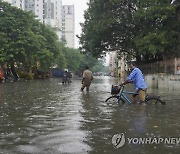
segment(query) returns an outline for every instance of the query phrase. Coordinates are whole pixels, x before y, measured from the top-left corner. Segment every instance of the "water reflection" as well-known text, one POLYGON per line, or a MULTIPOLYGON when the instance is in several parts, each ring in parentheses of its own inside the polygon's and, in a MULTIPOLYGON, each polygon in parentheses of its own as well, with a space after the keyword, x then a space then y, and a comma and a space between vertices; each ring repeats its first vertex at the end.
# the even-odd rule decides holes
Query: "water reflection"
MULTIPOLYGON (((123 147, 119 149, 114 149, 111 140, 113 135, 119 133, 124 133, 126 137, 179 137, 180 124, 178 100, 174 100, 175 92, 157 90, 165 99, 168 95, 169 100, 165 106, 141 106, 137 104, 133 105, 123 104, 125 105, 107 105, 104 101, 110 94, 110 89, 112 84, 117 84, 119 81, 109 77, 97 77, 94 81, 90 88, 90 92, 80 92, 80 79, 73 80, 72 85, 62 85, 60 79, 41 80, 37 80, 25 82, 7 83, 0 84, 0 153, 5 153, 22 154, 26 153, 31 154, 47 154, 51 153, 55 154, 64 153, 75 153, 79 154, 92 153, 108 153, 128 153, 126 154, 135 153, 152 153, 159 154, 160 152, 169 153, 179 153, 179 146, 175 145, 166 145, 162 144, 158 145, 139 145, 127 144, 123 147)), ((126 87, 132 90, 132 86, 126 87)), ((175 98, 180 98, 177 94, 175 98)))

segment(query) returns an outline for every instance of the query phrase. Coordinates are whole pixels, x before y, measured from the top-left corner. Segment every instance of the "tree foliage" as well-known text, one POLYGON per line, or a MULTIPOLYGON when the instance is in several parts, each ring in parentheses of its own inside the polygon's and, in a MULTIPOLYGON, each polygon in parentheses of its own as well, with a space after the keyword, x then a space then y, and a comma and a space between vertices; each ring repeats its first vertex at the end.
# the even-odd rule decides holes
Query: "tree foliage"
POLYGON ((76 49, 65 47, 65 44, 62 42, 60 42, 57 36, 52 28, 43 24, 38 20, 36 20, 34 15, 30 12, 26 12, 22 10, 12 6, 9 4, 0 0, 0 60, 0 64, 6 64, 10 65, 14 63, 23 65, 28 71, 33 67, 38 65, 39 69, 45 70, 49 70, 50 67, 55 66, 61 69, 65 69, 66 68, 72 70, 72 71, 83 70, 85 65, 89 65, 91 68, 97 65, 96 64, 100 65, 98 60, 94 58, 90 55, 82 55, 78 49, 76 49))
POLYGON ((12 6, 10 4, 0 1, 0 44, 1 42, 0 49, 0 62, 10 64, 14 62, 23 64, 27 68, 33 67, 37 62, 40 63, 40 69, 44 69, 46 70, 50 68, 55 62, 61 61, 61 67, 65 67, 65 58, 62 50, 63 44, 58 41, 58 37, 52 29, 39 22, 39 20, 36 20, 34 15, 30 12, 26 12, 22 10, 12 6))
POLYGON ((170 53, 176 55, 179 50, 179 20, 178 16, 177 11, 179 4, 172 5, 170 0, 135 0, 102 0, 104 1, 96 0, 90 0, 89 7, 84 16, 86 21, 82 24, 82 33, 80 37, 80 42, 82 46, 81 50, 86 53, 90 53, 96 57, 100 57, 107 52, 112 51, 117 51, 121 56, 121 52, 122 53, 129 56, 130 55, 137 59, 138 62, 147 62, 162 59, 163 55, 167 55, 170 53))
POLYGON ((103 61, 101 60, 95 59, 97 58, 92 57, 92 55, 88 54, 81 54, 80 50, 76 49, 69 48, 65 48, 64 51, 66 62, 67 65, 66 66, 68 69, 75 72, 79 70, 79 71, 83 71, 85 67, 86 66, 88 65, 93 72, 102 71, 104 68, 103 61))
POLYGON ((67 65, 67 68, 73 71, 75 71, 79 69, 82 59, 82 55, 83 56, 80 52, 79 50, 71 48, 66 48, 64 51, 65 56, 67 65))

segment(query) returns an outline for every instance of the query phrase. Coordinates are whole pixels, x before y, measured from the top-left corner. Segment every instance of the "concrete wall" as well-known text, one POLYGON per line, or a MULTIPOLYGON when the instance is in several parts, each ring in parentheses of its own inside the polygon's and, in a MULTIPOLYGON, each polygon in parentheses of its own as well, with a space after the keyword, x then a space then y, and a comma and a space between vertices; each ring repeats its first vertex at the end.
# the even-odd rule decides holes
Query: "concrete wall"
POLYGON ((174 75, 158 74, 148 74, 150 75, 146 75, 145 78, 146 81, 149 88, 167 89, 172 90, 180 90, 180 75, 174 75))

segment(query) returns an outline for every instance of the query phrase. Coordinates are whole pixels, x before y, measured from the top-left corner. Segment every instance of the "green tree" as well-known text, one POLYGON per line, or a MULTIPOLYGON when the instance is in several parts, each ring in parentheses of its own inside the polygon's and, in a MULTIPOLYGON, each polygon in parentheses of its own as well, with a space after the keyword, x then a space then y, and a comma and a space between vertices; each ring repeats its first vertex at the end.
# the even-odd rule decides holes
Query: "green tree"
POLYGON ((149 62, 153 61, 160 60, 164 57, 162 56, 168 56, 170 52, 172 56, 177 54, 178 50, 178 35, 179 37, 178 27, 179 23, 177 23, 176 16, 176 8, 175 6, 170 4, 170 1, 157 1, 153 0, 155 1, 150 1, 143 4, 147 4, 145 6, 141 4, 137 5, 138 9, 134 14, 133 23, 134 21, 135 28, 137 32, 136 31, 135 36, 133 39, 136 49, 136 58, 140 61, 149 62))
POLYGON ((0 54, 1 58, 0 59, 1 62, 10 64, 14 62, 22 63, 28 69, 35 65, 38 61, 40 64, 40 68, 46 70, 53 65, 59 61, 58 65, 61 65, 62 69, 66 65, 65 58, 63 52, 63 43, 59 42, 58 38, 54 31, 50 27, 46 26, 35 19, 35 17, 32 13, 23 11, 23 10, 16 8, 5 2, 0 1, 0 44, 1 42, 0 50, 0 54))
POLYGON ((124 54, 128 57, 134 57, 140 62, 147 62, 162 59, 163 54, 168 56, 169 52, 176 55, 179 50, 179 27, 179 20, 177 20, 177 9, 178 5, 171 5, 169 0, 136 0, 138 1, 130 0, 127 1, 123 0, 106 0, 102 1, 94 0, 90 1, 88 10, 84 13, 85 21, 82 25, 82 33, 80 37, 80 42, 82 46, 81 50, 86 53, 90 53, 96 57, 101 57, 105 52, 114 51, 118 51, 119 55, 124 54))
POLYGON ((83 54, 79 51, 81 50, 70 48, 64 48, 64 53, 67 65, 66 64, 66 68, 74 72, 78 71, 80 71, 78 70, 83 71, 86 65, 88 65, 91 69, 91 70, 96 72, 99 71, 103 70, 104 68, 103 62, 100 60, 95 59, 97 58, 92 57, 92 55, 88 54, 83 54))
POLYGON ((67 64, 67 68, 71 70, 72 71, 76 71, 78 70, 81 63, 82 57, 82 55, 79 50, 71 48, 66 48, 64 51, 65 56, 67 64))
POLYGON ((128 3, 122 0, 113 0, 111 1, 107 0, 103 1, 95 0, 90 2, 89 7, 89 8, 85 13, 84 18, 85 16, 85 22, 82 26, 82 34, 80 37, 80 43, 82 44, 82 48, 86 52, 90 52, 93 56, 97 57, 101 57, 102 54, 105 54, 105 52, 114 51, 127 52, 131 51, 131 43, 132 42, 128 41, 132 39, 131 26, 132 28, 130 21, 131 18, 129 10, 128 3))
POLYGON ((108 68, 105 66, 104 65, 102 60, 98 60, 97 64, 96 65, 92 67, 92 71, 95 72, 108 72, 108 68))

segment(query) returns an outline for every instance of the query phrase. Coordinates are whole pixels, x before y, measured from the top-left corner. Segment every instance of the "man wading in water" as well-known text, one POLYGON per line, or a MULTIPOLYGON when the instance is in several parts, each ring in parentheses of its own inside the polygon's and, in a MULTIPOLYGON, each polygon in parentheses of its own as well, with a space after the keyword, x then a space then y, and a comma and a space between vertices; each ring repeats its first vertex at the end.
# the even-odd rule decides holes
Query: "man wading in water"
POLYGON ((141 104, 145 103, 145 99, 147 87, 147 84, 145 82, 144 77, 140 69, 136 67, 134 62, 129 62, 128 65, 131 71, 130 75, 127 78, 124 82, 119 85, 123 85, 133 82, 135 87, 135 91, 137 94, 135 94, 131 97, 133 98, 133 103, 136 103, 137 102, 136 97, 138 95, 139 95, 139 103, 141 104))
POLYGON ((93 79, 92 73, 89 69, 89 66, 86 66, 85 69, 85 70, 83 73, 82 85, 81 90, 82 92, 86 86, 86 91, 89 91, 89 89, 91 82, 93 79))

